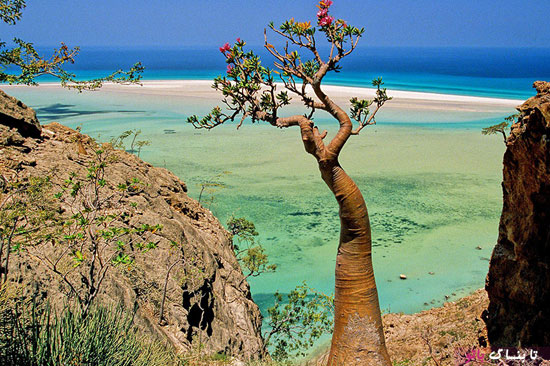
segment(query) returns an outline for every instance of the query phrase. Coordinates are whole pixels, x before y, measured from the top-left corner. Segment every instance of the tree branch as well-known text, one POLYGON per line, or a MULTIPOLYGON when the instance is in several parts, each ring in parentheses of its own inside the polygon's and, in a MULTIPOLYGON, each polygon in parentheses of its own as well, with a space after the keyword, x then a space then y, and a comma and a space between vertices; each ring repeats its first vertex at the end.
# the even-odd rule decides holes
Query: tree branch
POLYGON ((372 125, 376 124, 375 117, 376 113, 377 113, 381 106, 377 106, 373 113, 370 116, 365 122, 361 122, 358 127, 351 132, 352 135, 358 135, 359 133, 365 126, 372 125))
MULTIPOLYGON (((314 91, 317 96, 327 107, 329 113, 336 119, 337 119, 340 125, 339 129, 335 136, 328 145, 326 151, 329 154, 324 158, 328 159, 332 159, 336 158, 350 135, 353 126, 350 119, 347 114, 324 93, 321 88, 321 79, 313 86, 314 91)), ((319 70, 322 71, 323 67, 319 70)))
POLYGON ((306 117, 302 115, 297 115, 293 116, 287 117, 277 119, 274 125, 280 128, 285 128, 293 126, 299 126, 301 131, 302 141, 307 152, 314 156, 318 160, 322 159, 324 155, 326 147, 323 141, 324 137, 326 137, 327 132, 319 133, 318 128, 314 126, 314 123, 306 117))

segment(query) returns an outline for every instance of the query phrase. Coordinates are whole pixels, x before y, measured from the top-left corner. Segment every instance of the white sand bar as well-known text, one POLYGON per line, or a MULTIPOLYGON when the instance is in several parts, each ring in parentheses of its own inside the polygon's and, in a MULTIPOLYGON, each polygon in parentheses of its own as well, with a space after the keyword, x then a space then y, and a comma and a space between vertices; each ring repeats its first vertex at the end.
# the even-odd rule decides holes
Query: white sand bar
MULTIPOLYGON (((385 105, 384 110, 402 110, 463 112, 504 113, 512 110, 523 102, 522 100, 507 99, 434 93, 393 90, 388 89, 387 94, 394 98, 385 105)), ((134 94, 182 98, 190 97, 217 101, 221 99, 221 93, 211 88, 212 82, 207 80, 146 80, 140 85, 127 85, 105 84, 100 91, 128 94, 134 94)), ((350 87, 346 86, 323 85, 323 91, 337 103, 347 108, 350 97, 357 97, 361 99, 371 99, 375 94, 375 88, 350 87)), ((45 83, 40 85, 40 89, 60 89, 59 84, 45 83)), ((295 105, 299 103, 298 97, 290 94, 295 105)), ((278 90, 283 90, 283 84, 278 84, 278 90)), ((314 95, 310 86, 307 94, 314 95)))
MULTIPOLYGON (((474 112, 481 111, 486 112, 514 108, 524 102, 521 100, 481 97, 446 94, 393 90, 388 90, 388 95, 394 98, 384 108, 439 110, 468 111, 474 112)), ((213 99, 220 98, 221 93, 211 88, 212 82, 204 80, 158 80, 156 81, 144 81, 141 87, 134 85, 127 86, 107 85, 103 88, 110 91, 115 90, 144 94, 189 96, 213 99)), ((355 97, 367 99, 373 97, 376 89, 370 88, 325 85, 322 90, 338 103, 348 104, 350 98, 355 97)), ((308 93, 314 95, 312 90, 309 86, 308 93)), ((280 84, 278 88, 282 91, 284 85, 280 84)))

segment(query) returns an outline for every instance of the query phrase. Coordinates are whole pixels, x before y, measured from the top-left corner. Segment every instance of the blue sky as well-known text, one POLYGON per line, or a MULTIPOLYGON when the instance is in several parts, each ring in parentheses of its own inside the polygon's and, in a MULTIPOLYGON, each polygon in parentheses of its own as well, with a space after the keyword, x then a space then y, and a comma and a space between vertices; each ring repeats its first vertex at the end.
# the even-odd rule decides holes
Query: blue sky
MULTIPOLYGON (((166 48, 174 48, 194 46, 216 46, 239 37, 254 45, 263 43, 263 29, 271 19, 277 23, 294 16, 297 20, 315 20, 316 1, 292 0, 269 1, 247 0, 242 1, 196 0, 29 0, 21 22, 14 26, 0 25, 1 40, 17 36, 38 45, 55 45, 62 41, 70 45, 130 47, 155 46, 166 48)), ((378 46, 401 46, 550 47, 550 26, 548 22, 550 11, 550 0, 334 0, 331 14, 347 20, 354 25, 367 28, 363 44, 378 46)))

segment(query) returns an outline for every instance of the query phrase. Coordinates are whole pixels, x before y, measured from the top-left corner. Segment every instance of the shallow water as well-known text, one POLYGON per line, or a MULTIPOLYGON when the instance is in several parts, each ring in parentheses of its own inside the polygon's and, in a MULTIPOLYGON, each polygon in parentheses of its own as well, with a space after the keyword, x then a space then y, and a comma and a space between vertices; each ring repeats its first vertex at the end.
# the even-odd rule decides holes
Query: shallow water
MULTIPOLYGON (((483 286, 491 251, 497 237, 502 198, 500 183, 504 145, 500 137, 480 135, 480 129, 504 116, 485 113, 410 112, 398 117, 393 113, 381 114, 378 125, 372 126, 350 139, 341 155, 341 164, 362 190, 369 209, 372 227, 374 264, 382 308, 391 311, 413 312, 441 304, 446 296, 457 297, 483 286), (408 280, 399 280, 400 273, 407 274, 408 280)), ((203 194, 202 201, 225 223, 230 216, 245 217, 255 223, 272 262, 278 265, 277 272, 250 279, 253 295, 264 311, 272 302, 272 295, 277 289, 286 292, 305 280, 309 285, 330 294, 334 286, 334 267, 339 231, 336 201, 322 181, 314 159, 304 151, 297 129, 280 130, 261 125, 246 125, 238 132, 233 126, 225 126, 209 131, 196 131, 184 122, 188 114, 206 112, 216 101, 199 98, 182 101, 175 98, 104 92, 81 94, 59 90, 41 93, 40 89, 14 88, 7 91, 36 109, 43 123, 55 120, 72 127, 82 124, 83 132, 107 141, 127 129, 140 128, 143 132, 141 138, 151 140, 152 145, 143 149, 141 157, 155 165, 167 167, 186 182, 191 196, 198 199, 201 184, 212 179, 224 185, 213 192, 203 194)), ((328 121, 320 122, 331 127, 328 121)))
MULTIPOLYGON (((385 85, 390 89, 420 91, 454 94, 525 99, 532 95, 532 84, 534 80, 545 80, 550 74, 550 48, 524 47, 520 48, 416 47, 374 47, 362 42, 350 57, 342 60, 343 72, 327 74, 325 81, 332 84, 351 86, 371 86, 371 79, 384 76, 385 85)), ((147 67, 143 77, 150 80, 189 79, 211 80, 225 71, 226 67, 225 59, 215 47, 165 49, 159 48, 83 47, 74 65, 67 65, 68 69, 82 79, 90 79, 104 76, 119 68, 127 68, 139 60, 147 67)), ((249 45, 262 59, 264 65, 271 66, 274 60, 264 48, 249 45)), ((38 47, 41 53, 51 54, 51 47, 38 47)), ((45 76, 40 78, 40 82, 57 81, 52 77, 45 76)), ((319 50, 322 56, 328 55, 329 50, 321 46, 319 50)))

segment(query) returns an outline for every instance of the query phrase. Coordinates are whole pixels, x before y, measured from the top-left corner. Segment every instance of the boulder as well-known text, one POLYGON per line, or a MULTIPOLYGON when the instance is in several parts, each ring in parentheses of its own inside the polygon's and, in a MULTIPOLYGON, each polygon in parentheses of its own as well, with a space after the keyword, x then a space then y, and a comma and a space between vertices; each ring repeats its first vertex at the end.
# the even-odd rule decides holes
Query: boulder
MULTIPOLYGON (((149 240, 158 243, 157 248, 135 258, 135 263, 131 267, 109 270, 99 292, 98 300, 105 304, 122 303, 129 311, 136 310, 135 321, 143 331, 170 344, 177 350, 183 352, 199 349, 205 354, 223 353, 245 361, 261 358, 265 351, 261 331, 262 319, 258 306, 253 302, 248 284, 236 259, 230 235, 210 212, 186 194, 187 188, 181 180, 168 170, 155 167, 124 151, 115 150, 110 158, 105 176, 111 191, 107 196, 115 196, 117 186, 136 179, 140 182, 139 188, 126 200, 137 208, 127 225, 138 226, 142 224, 162 225, 162 230, 149 240), (167 289, 162 322, 158 317, 164 285, 167 289), (173 241, 182 244, 182 251, 174 250, 173 241)), ((23 146, 9 146, 11 139, 5 139, 7 145, 0 149, 0 176, 10 180, 49 176, 54 187, 60 187, 70 172, 84 175, 95 154, 79 154, 79 143, 88 153, 100 148, 90 137, 56 123, 43 126, 41 139, 26 138, 23 146)), ((54 306, 63 306, 67 298, 67 289, 45 264, 30 253, 22 250, 10 263, 9 274, 18 273, 11 278, 21 290, 23 296, 47 299, 54 306)), ((49 255, 44 248, 42 255, 49 255)))
POLYGON ((32 137, 36 138, 40 137, 41 131, 41 127, 36 115, 36 112, 31 108, 27 106, 19 100, 6 94, 6 93, 0 90, 0 124, 8 127, 17 129, 19 133, 23 137, 32 137))

